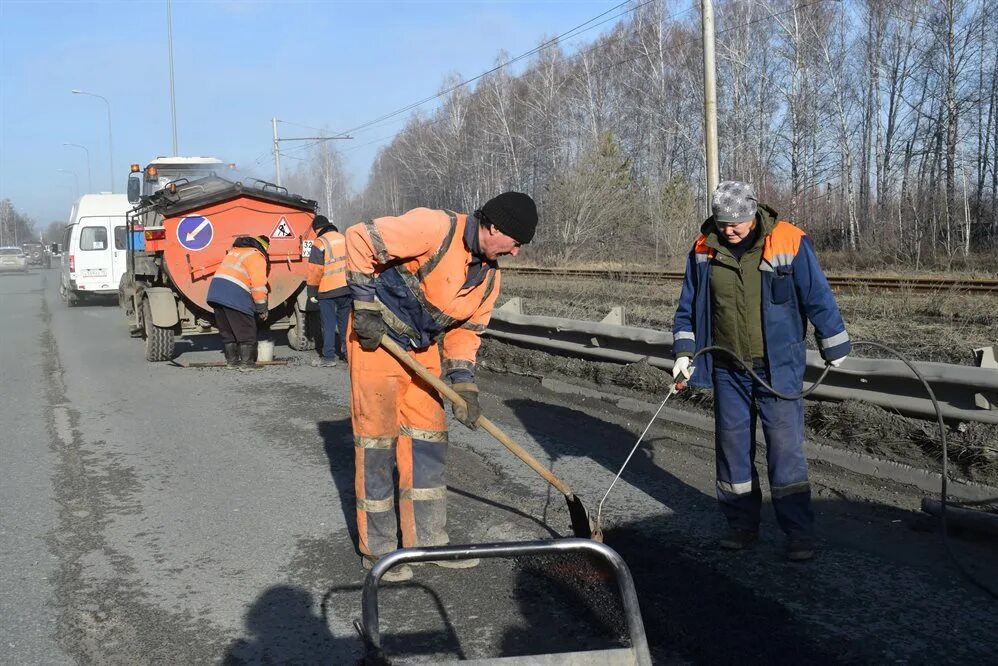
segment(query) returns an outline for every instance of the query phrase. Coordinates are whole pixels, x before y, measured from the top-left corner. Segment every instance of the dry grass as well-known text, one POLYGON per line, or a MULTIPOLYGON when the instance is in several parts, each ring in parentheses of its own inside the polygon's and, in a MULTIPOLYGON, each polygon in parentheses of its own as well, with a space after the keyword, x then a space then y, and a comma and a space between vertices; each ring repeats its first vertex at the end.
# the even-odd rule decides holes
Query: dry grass
MULTIPOLYGON (((869 339, 897 348, 914 360, 930 361, 974 365, 973 349, 995 344, 998 340, 998 298, 992 295, 970 294, 949 289, 941 289, 933 292, 916 292, 905 290, 891 292, 875 291, 844 293, 837 298, 851 336, 855 339, 869 339)), ((503 281, 503 298, 518 296, 524 298, 524 313, 599 321, 615 306, 624 306, 629 325, 670 330, 680 288, 678 283, 659 285, 624 284, 596 279, 544 279, 506 274, 503 281)), ((856 349, 855 355, 873 356, 879 353, 868 347, 856 349)))

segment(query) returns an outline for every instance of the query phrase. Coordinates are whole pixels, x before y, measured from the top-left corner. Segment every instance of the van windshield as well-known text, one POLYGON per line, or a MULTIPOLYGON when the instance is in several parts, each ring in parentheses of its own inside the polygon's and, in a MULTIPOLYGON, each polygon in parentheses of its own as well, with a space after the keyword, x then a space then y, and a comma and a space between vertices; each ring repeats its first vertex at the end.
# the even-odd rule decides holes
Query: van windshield
POLYGON ((24 252, 19 248, 0 248, 0 255, 20 255, 24 252))

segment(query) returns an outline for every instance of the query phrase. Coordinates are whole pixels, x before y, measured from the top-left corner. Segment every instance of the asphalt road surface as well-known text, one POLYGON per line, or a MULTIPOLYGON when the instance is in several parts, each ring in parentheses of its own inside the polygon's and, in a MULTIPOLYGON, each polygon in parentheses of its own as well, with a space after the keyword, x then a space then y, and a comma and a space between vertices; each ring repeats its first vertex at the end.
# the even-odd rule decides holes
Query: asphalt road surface
MULTIPOLYGON (((352 456, 346 368, 312 369, 308 355, 277 349, 291 364, 246 373, 145 363, 140 340, 131 339, 113 301, 68 308, 58 300, 56 270, 0 277, 0 457, 3 473, 0 485, 0 662, 7 664, 353 663, 363 652, 352 622, 359 617, 363 572, 354 549, 352 456)), ((919 491, 817 464, 812 467, 821 540, 819 558, 805 565, 787 563, 771 512, 766 511, 761 542, 749 552, 728 555, 713 545, 721 524, 712 495, 714 462, 704 434, 665 423, 657 425, 606 504, 607 543, 623 555, 634 575, 656 663, 995 663, 998 605, 965 581, 948 560, 938 534, 918 516, 919 491)), ((456 571, 420 566, 412 583, 384 587, 381 624, 389 653, 427 661, 616 647, 626 634, 618 605, 601 571, 585 560, 561 558, 486 561, 476 569, 456 571)), ((529 377, 483 376, 484 411, 565 480, 593 510, 648 416, 550 392, 529 377)), ((564 501, 487 435, 453 426, 449 477, 451 542, 467 543, 545 538, 569 532, 564 501)), ((954 548, 984 576, 998 571, 996 543, 964 535, 954 548)), ((184 360, 220 359, 213 337, 178 345, 184 360)))

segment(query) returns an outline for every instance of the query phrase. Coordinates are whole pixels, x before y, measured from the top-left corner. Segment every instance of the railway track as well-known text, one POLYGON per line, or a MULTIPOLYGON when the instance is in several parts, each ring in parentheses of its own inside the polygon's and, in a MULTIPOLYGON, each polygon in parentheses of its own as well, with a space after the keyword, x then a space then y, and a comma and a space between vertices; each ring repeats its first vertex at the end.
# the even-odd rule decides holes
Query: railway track
MULTIPOLYGON (((831 286, 840 290, 859 290, 863 289, 891 291, 904 290, 920 292, 944 290, 950 290, 971 293, 985 293, 998 294, 998 279, 972 279, 925 277, 909 277, 903 278, 844 275, 831 275, 827 277, 831 286)), ((679 281, 683 279, 684 273, 641 269, 604 269, 504 266, 503 273, 521 276, 546 277, 554 277, 562 279, 599 279, 633 283, 654 284, 679 281)))

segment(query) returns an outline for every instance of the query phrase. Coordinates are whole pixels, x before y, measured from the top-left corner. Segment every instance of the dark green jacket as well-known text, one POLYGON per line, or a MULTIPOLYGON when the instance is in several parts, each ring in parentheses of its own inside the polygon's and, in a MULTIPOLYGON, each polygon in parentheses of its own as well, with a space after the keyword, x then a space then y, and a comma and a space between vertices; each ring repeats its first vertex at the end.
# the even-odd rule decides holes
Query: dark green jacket
POLYGON ((716 251, 710 266, 711 275, 710 284, 714 344, 726 347, 736 352, 741 359, 749 362, 763 360, 766 354, 762 318, 762 277, 759 269, 764 241, 776 225, 777 215, 773 209, 765 205, 760 205, 756 217, 758 231, 753 244, 738 260, 718 234, 713 217, 707 219, 700 230, 706 236, 706 245, 716 251))

